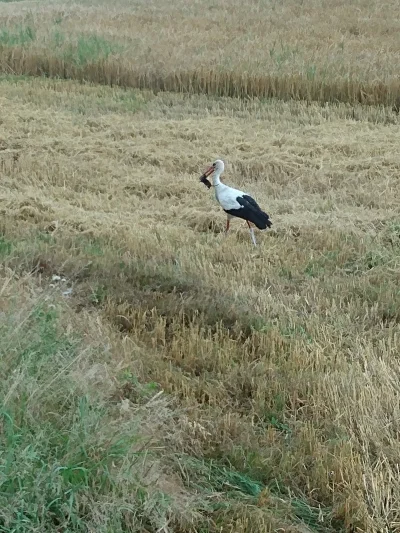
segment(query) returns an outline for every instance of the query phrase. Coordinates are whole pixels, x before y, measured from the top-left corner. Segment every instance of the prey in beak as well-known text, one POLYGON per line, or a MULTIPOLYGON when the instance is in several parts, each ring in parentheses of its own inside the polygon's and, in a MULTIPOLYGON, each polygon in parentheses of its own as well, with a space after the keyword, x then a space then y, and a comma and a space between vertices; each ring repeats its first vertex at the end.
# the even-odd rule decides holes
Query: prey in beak
POLYGON ((214 166, 212 166, 208 168, 200 178, 200 180, 208 189, 211 188, 212 185, 211 184, 207 178, 209 176, 213 173, 215 169, 214 166))

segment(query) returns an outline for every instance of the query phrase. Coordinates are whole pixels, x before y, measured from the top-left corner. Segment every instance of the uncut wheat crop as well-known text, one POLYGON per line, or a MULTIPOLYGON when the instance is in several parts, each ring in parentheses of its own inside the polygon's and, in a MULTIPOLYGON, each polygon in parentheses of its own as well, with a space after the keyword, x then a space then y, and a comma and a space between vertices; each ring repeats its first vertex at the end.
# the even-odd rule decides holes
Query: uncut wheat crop
POLYGON ((27 74, 79 78, 101 83, 149 89, 264 98, 302 99, 318 101, 381 104, 400 106, 400 87, 399 80, 400 58, 398 44, 400 25, 397 3, 362 0, 323 2, 316 0, 299 1, 295 0, 199 0, 189 3, 185 0, 135 0, 62 2, 58 0, 3 2, 0 11, 0 71, 9 74, 27 74))
POLYGON ((400 299, 399 118, 392 91, 396 84, 395 4, 379 11, 375 3, 261 2, 122 2, 0 2, 0 433, 0 528, 1 532, 198 533, 392 533, 400 531, 399 425, 400 415, 400 299), (245 222, 233 219, 229 235, 224 234, 226 217, 209 190, 198 181, 201 174, 217 157, 225 160, 224 182, 252 194, 274 222, 271 230, 256 233, 258 247, 253 247, 245 222), (367 105, 350 98, 328 103, 289 95, 285 83, 316 91, 320 67, 331 49, 326 87, 344 87, 332 43, 347 30, 342 59, 359 84, 380 82, 391 105, 367 105), (246 94, 247 75, 262 76, 267 72, 283 90, 276 98, 246 94), (278 67, 270 49, 273 42, 302 50, 278 67), (222 87, 236 87, 241 98, 229 97, 222 87), (318 65, 314 78, 302 67, 318 65), (213 83, 201 76, 212 71, 213 83), (383 50, 391 60, 380 61, 383 50))

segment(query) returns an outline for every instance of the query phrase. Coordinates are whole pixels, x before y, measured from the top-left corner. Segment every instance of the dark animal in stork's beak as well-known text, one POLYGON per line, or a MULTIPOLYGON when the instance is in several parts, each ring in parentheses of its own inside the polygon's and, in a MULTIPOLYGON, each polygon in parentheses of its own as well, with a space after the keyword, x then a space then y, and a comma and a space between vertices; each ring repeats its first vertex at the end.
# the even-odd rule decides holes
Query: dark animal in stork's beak
POLYGON ((215 168, 212 166, 208 168, 200 178, 200 180, 208 189, 212 186, 207 177, 214 172, 215 168))

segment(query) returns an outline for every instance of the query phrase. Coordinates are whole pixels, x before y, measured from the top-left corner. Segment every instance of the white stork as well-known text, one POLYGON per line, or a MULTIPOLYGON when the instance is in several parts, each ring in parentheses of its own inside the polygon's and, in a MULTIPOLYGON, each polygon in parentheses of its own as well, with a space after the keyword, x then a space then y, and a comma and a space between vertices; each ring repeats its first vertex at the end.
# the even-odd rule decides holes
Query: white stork
POLYGON ((228 232, 231 218, 236 217, 244 219, 249 227, 252 241, 255 246, 256 242, 253 227, 252 229, 251 222, 259 229, 263 230, 272 226, 269 215, 264 212, 253 198, 246 193, 223 184, 220 180, 220 176, 224 171, 224 164, 222 160, 216 160, 206 171, 201 177, 200 181, 210 188, 211 184, 206 178, 212 174, 213 185, 215 188, 215 195, 217 200, 223 209, 227 213, 226 232, 228 232))

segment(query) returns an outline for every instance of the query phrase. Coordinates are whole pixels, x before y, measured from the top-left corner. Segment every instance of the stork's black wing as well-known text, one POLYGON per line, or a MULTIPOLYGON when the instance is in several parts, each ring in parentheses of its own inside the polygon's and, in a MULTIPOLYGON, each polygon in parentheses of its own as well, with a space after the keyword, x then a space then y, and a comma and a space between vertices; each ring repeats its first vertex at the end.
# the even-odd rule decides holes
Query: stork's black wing
POLYGON ((235 199, 242 207, 238 209, 234 209, 226 211, 227 213, 232 215, 243 219, 253 223, 260 229, 265 229, 272 226, 272 223, 269 218, 269 215, 263 211, 257 203, 251 196, 247 195, 239 196, 235 199))
MULTIPOLYGON (((251 206, 257 210, 262 211, 260 207, 256 201, 250 196, 248 195, 242 195, 243 201, 248 202, 251 206)), ((243 205, 238 198, 237 201, 243 205)))

